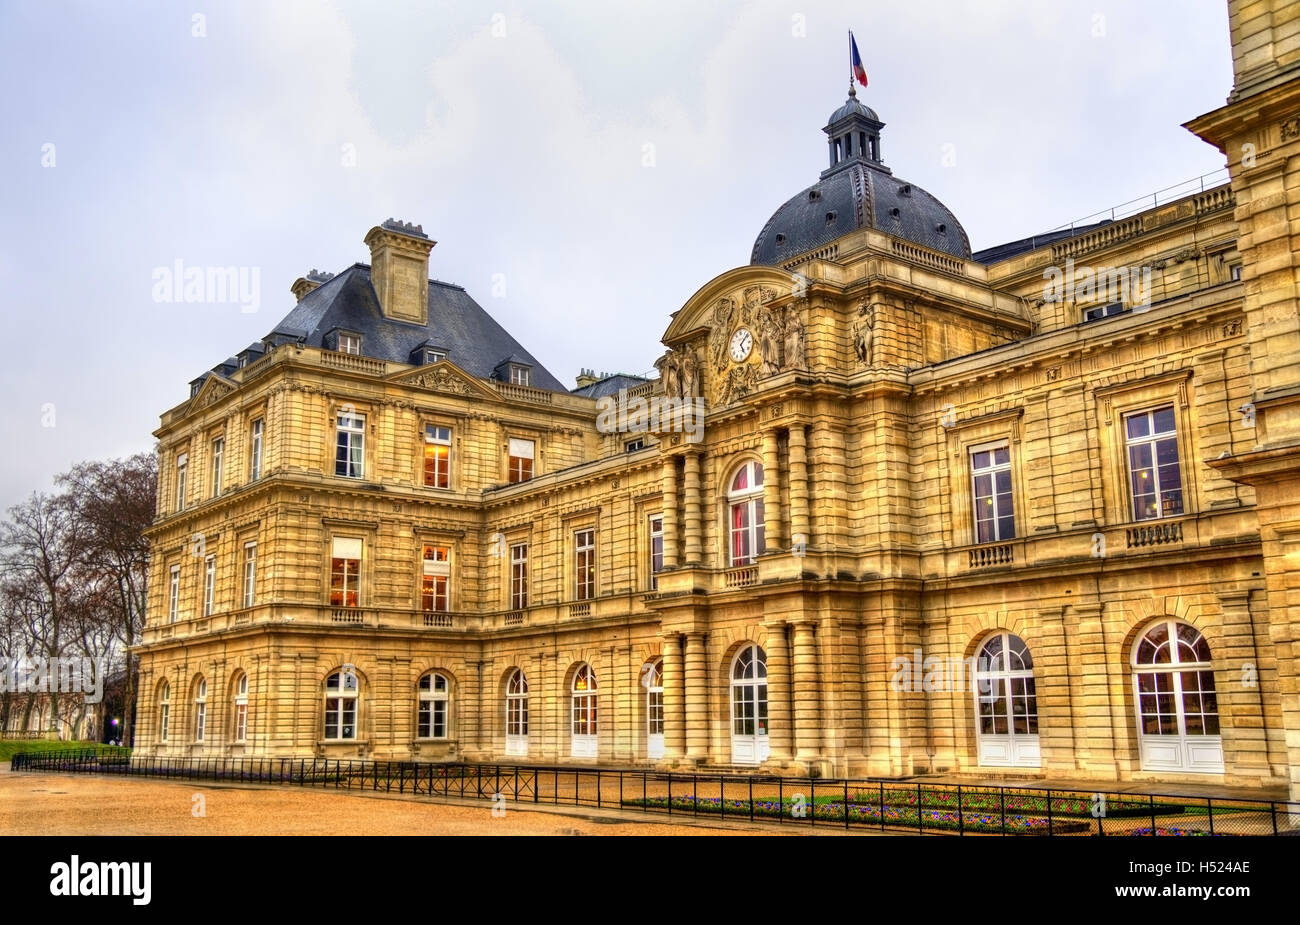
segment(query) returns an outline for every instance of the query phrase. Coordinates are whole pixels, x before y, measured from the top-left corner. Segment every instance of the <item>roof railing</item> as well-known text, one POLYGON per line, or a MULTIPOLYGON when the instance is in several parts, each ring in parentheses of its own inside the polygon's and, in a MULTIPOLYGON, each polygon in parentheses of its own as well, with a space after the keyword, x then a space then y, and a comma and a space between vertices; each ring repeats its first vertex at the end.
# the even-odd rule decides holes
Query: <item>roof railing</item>
POLYGON ((1058 226, 1049 230, 1045 235, 1067 230, 1073 231, 1076 227, 1092 225, 1102 221, 1116 221, 1161 205, 1230 181, 1230 174, 1227 167, 1177 183, 1154 192, 1058 226))

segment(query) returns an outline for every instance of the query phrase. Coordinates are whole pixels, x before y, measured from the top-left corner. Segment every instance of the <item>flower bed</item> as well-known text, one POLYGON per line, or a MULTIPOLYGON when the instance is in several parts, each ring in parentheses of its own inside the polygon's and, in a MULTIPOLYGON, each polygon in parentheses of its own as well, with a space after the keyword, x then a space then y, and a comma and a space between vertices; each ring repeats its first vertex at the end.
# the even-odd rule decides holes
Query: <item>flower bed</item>
MULTIPOLYGON (((1006 791, 1001 797, 998 791, 963 789, 960 804, 963 812, 980 811, 1000 814, 1005 809, 1006 813, 1048 815, 1047 793, 1006 791)), ((1189 810, 1182 805, 1144 800, 1113 798, 1107 795, 1104 818, 1150 817, 1154 808, 1155 815, 1183 814, 1189 810)), ((1055 817, 1093 818, 1093 796, 1055 795, 1051 799, 1051 814, 1055 817)), ((927 788, 921 790, 921 807, 929 809, 958 809, 958 795, 956 790, 927 788)), ((884 795, 886 803, 916 807, 918 794, 916 788, 902 789, 885 788, 884 795)), ((855 799, 865 802, 879 803, 880 791, 856 792, 855 799)))
MULTIPOLYGON (((885 804, 883 811, 883 826, 929 831, 933 830, 1020 834, 1048 834, 1049 826, 1047 818, 1014 814, 1005 816, 1005 826, 1000 814, 964 811, 964 822, 956 812, 923 808, 918 812, 914 807, 885 804)), ((845 803, 841 800, 818 801, 814 804, 796 803, 788 798, 780 802, 773 800, 753 800, 752 815, 757 818, 783 818, 807 823, 810 810, 818 821, 845 822, 845 803)), ((672 810, 749 817, 751 813, 750 801, 701 797, 673 796, 672 810)), ((850 824, 882 826, 882 811, 876 803, 848 803, 848 820, 850 824)), ((667 797, 625 798, 623 806, 668 809, 667 797)), ((1089 824, 1079 821, 1053 821, 1051 831, 1062 834, 1089 830, 1089 824)))

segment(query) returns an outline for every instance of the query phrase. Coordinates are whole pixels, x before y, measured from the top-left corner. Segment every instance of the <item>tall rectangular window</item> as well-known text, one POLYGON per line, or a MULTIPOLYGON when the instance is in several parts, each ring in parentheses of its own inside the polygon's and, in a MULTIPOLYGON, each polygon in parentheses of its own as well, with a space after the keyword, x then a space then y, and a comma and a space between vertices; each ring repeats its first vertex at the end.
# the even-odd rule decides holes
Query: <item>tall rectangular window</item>
POLYGON ((175 509, 182 512, 185 507, 187 483, 188 453, 180 453, 176 458, 176 488, 175 509))
POLYGON ((1009 445, 1005 442, 971 448, 970 455, 975 539, 978 544, 1012 539, 1015 535, 1011 465, 1009 445))
POLYGON ((219 437, 212 442, 211 465, 211 497, 217 497, 221 495, 224 453, 224 437, 219 437))
POLYGON ((524 439, 510 438, 509 443, 508 470, 509 482, 514 483, 526 481, 533 478, 535 445, 534 441, 524 439))
POLYGON ((654 514, 649 519, 650 559, 650 590, 657 590, 658 574, 663 570, 664 560, 664 545, 663 514, 654 514))
POLYGON ((435 612, 445 612, 449 610, 449 547, 429 544, 424 544, 422 551, 421 606, 424 611, 435 612))
POLYGON ((574 533, 575 560, 575 577, 576 581, 575 594, 576 600, 583 601, 593 599, 595 590, 595 558, 594 529, 583 529, 574 533))
POLYGON ((451 428, 429 425, 425 429, 423 484, 427 487, 449 489, 450 483, 451 428))
POLYGON ((246 543, 244 547, 242 603, 244 608, 253 607, 255 600, 256 563, 257 543, 255 541, 246 543))
POLYGON ((364 474, 364 434, 365 420, 364 415, 349 413, 342 413, 337 416, 336 443, 336 475, 351 478, 362 478, 364 474))
POLYGON ((358 538, 334 537, 332 545, 330 595, 331 606, 342 607, 357 607, 359 602, 359 575, 362 553, 362 540, 358 538))
POLYGON ((528 606, 528 549, 527 544, 516 544, 509 547, 510 557, 510 607, 515 610, 522 609, 528 606))
POLYGON ((1134 520, 1151 519, 1182 514, 1184 510, 1174 406, 1166 406, 1124 416, 1125 433, 1134 520))
POLYGON ((215 575, 215 555, 210 554, 205 557, 204 564, 204 588, 203 611, 204 616, 209 616, 213 613, 214 605, 215 575))
POLYGON ((250 428, 250 480, 260 479, 262 468, 264 421, 260 418, 253 421, 250 428))
POLYGON ((180 572, 180 565, 172 565, 170 568, 169 580, 168 603, 169 622, 175 623, 178 618, 180 572))

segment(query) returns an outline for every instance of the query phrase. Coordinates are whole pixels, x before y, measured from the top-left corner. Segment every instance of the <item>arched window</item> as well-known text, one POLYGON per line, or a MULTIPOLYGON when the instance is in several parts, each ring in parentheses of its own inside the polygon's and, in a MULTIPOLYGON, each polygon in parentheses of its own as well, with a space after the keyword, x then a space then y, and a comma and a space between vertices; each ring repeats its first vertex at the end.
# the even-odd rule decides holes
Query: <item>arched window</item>
POLYGON ((764 551, 763 465, 756 461, 749 461, 742 465, 733 476, 727 494, 729 517, 729 559, 732 566, 749 565, 764 551))
POLYGON ((441 739, 447 737, 448 719, 449 686, 448 679, 440 673, 430 672, 420 678, 418 686, 418 739, 441 739))
POLYGON ((241 673, 236 681, 233 708, 233 741, 239 743, 246 741, 249 680, 247 674, 241 673))
POLYGON ((1029 648, 1019 636, 1001 630, 989 637, 979 650, 975 668, 976 689, 975 694, 979 764, 989 766, 1039 767, 1041 762, 1039 745, 1036 695, 1032 658, 1029 648))
POLYGON ((170 722, 170 684, 166 681, 162 682, 159 697, 159 742, 164 743, 168 741, 170 722))
POLYGON ((646 691, 647 755, 650 759, 661 759, 664 754, 664 714, 663 659, 657 659, 643 666, 642 673, 642 683, 646 691))
POLYGON ((526 756, 528 752, 528 730, 529 720, 528 697, 528 682, 522 670, 516 668, 508 678, 506 689, 506 754, 512 756, 526 756))
POLYGON ((357 703, 359 682, 355 673, 340 670, 327 677, 324 706, 324 739, 329 740, 351 740, 356 738, 357 703))
POLYGON ((200 678, 196 686, 195 705, 195 742, 204 742, 206 729, 206 706, 207 684, 205 679, 200 678))
POLYGON ((1139 638, 1132 655, 1134 686, 1143 770, 1223 771, 1222 745, 1210 647, 1200 632, 1188 624, 1171 619, 1162 619, 1151 627, 1139 638))
POLYGON ((597 680, 594 672, 589 665, 583 663, 574 674, 571 695, 571 756, 576 757, 595 757, 597 753, 597 680))
POLYGON ((733 661, 731 672, 732 763, 737 764, 758 764, 767 759, 769 752, 768 735, 766 654, 759 645, 751 644, 741 649, 733 661))

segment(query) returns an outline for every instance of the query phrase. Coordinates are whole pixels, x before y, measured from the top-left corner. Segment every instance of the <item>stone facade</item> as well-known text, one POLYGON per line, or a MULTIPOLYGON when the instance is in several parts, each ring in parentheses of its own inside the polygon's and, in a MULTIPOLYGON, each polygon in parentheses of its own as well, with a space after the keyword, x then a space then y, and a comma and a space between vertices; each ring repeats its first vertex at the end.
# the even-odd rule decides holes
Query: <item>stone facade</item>
MULTIPOLYGON (((228 376, 215 376, 162 419, 160 481, 136 743, 141 754, 367 757, 762 768, 798 774, 896 776, 932 772, 1279 786, 1300 794, 1299 602, 1300 344, 1295 251, 1300 228, 1300 90, 1293 4, 1231 3, 1239 86, 1228 106, 1189 125, 1229 153, 1232 182, 987 263, 956 257, 865 227, 778 266, 741 266, 708 282, 672 317, 662 378, 634 389, 631 398, 702 397, 708 412, 700 441, 691 440, 677 407, 644 436, 601 429, 598 400, 466 375, 451 358, 421 367, 290 343, 228 376), (1139 704, 1141 639, 1162 623, 1210 653, 1204 669, 1179 672, 1182 695, 1139 704), (1008 670, 982 688, 951 677, 997 637, 1032 653, 1028 675, 1008 670), (449 485, 425 487, 426 427, 450 430, 449 485), (424 547, 446 548, 447 609, 426 609, 424 547), (339 425, 362 421, 358 469, 338 475, 339 425), (1165 433, 1156 468, 1138 466, 1140 421, 1165 433), (532 478, 511 483, 511 440, 533 441, 532 478), (751 562, 735 544, 757 540, 757 520, 738 532, 743 516, 761 519, 765 547, 751 562), (977 479, 991 451, 1000 455, 996 498, 977 479), (732 490, 735 476, 762 468, 761 493, 732 490), (421 699, 420 680, 431 670, 445 678, 445 691, 421 699), (1071 268, 1083 285, 1048 292, 1054 272, 1071 268), (519 546, 527 549, 526 601, 514 580, 519 546), (756 645, 767 676, 739 678, 756 645), (516 670, 527 679, 526 696, 509 697, 516 670), (1160 478, 1160 491, 1142 496, 1143 478, 1160 478), (260 472, 250 468, 260 421, 260 472)), ((393 280, 377 261, 375 287, 422 306, 408 266, 421 252, 391 234, 393 280)))

